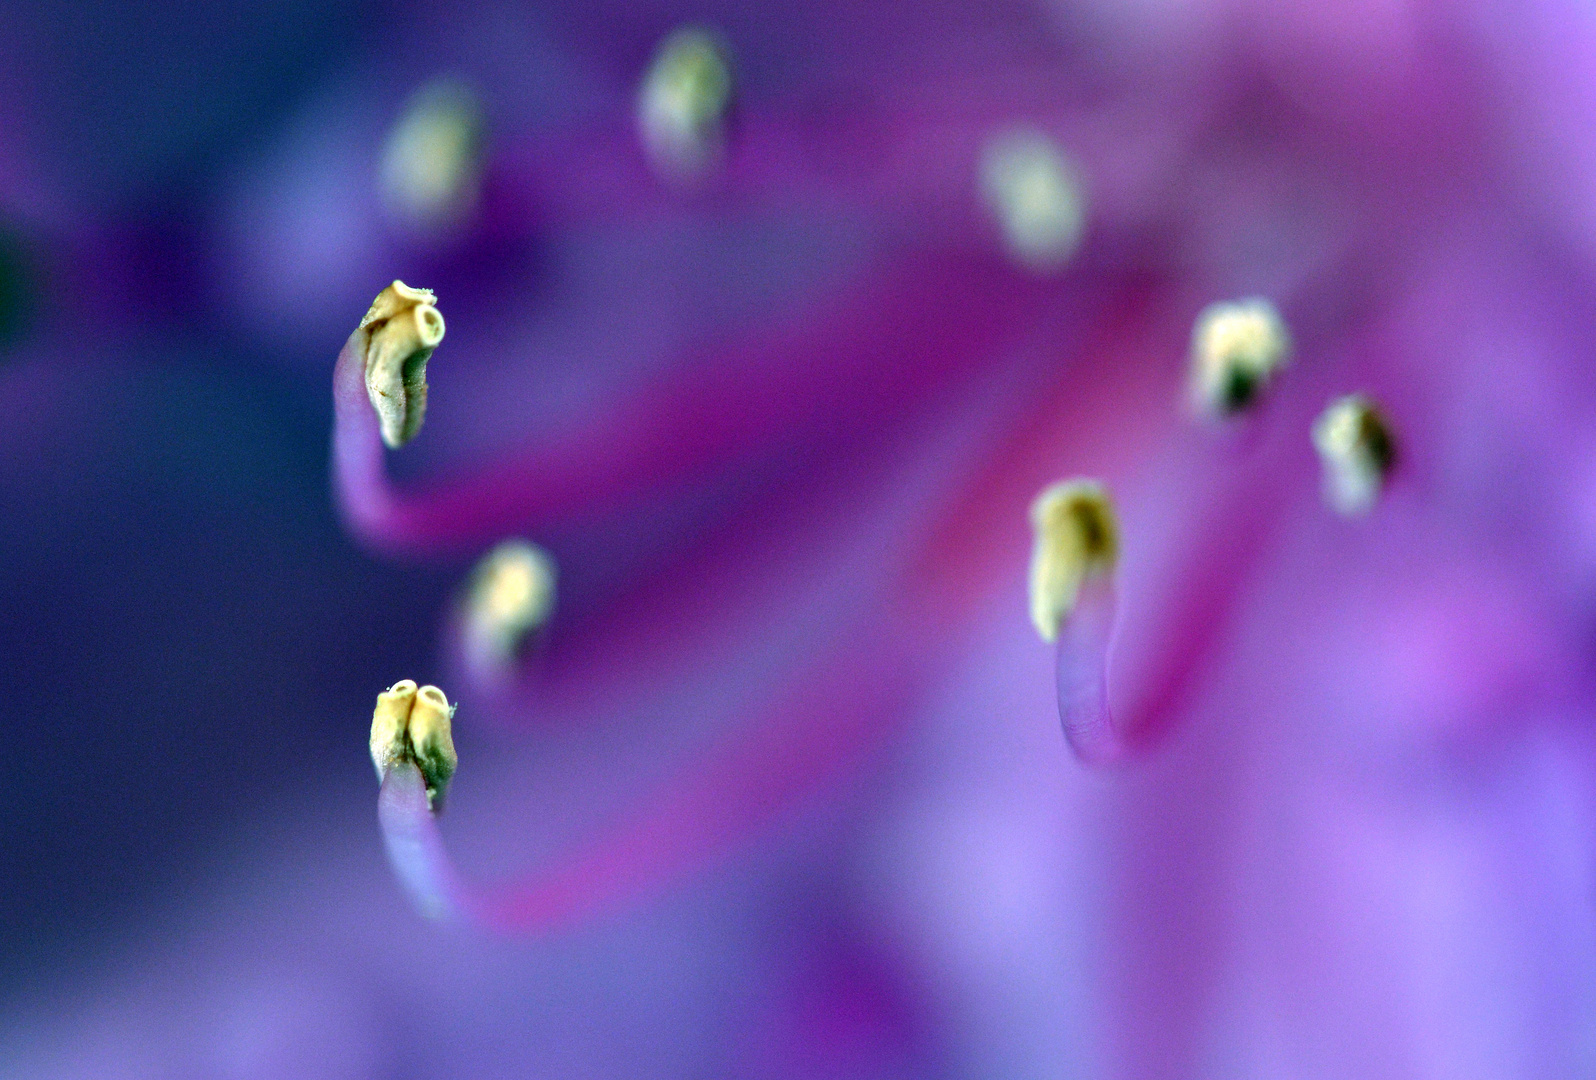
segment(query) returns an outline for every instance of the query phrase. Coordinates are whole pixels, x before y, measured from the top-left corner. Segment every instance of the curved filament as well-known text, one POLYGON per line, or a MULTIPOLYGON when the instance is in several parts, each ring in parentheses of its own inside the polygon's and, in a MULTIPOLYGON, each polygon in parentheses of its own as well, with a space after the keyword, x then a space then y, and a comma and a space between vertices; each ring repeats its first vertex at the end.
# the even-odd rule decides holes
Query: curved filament
POLYGON ((429 803, 425 782, 415 763, 402 762, 387 770, 382 781, 378 801, 378 817, 390 863, 418 911, 425 916, 439 919, 455 917, 462 909, 463 891, 457 874, 445 848, 429 803))
POLYGON ((1116 598, 1111 576, 1099 573, 1083 583, 1075 607, 1060 625, 1056 649, 1056 666, 1059 714, 1065 736, 1074 753, 1087 764, 1105 763, 1121 757, 1128 748, 1114 726, 1107 694, 1108 653, 1115 620, 1116 598))

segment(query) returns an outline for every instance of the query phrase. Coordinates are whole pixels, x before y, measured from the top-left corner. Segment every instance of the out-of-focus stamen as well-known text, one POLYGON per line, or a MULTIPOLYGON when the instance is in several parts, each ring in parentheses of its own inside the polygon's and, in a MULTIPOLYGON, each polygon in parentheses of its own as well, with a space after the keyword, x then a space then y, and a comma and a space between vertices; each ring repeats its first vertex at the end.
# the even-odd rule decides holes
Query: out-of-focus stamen
POLYGON ((1008 250, 1015 260, 1041 273, 1053 270, 1065 263, 1077 248, 1084 230, 1085 210, 1080 185, 1074 172, 1054 141, 1040 130, 1018 126, 993 137, 982 151, 981 182, 986 201, 1001 227, 1008 250))
POLYGON ((362 360, 368 398, 378 417, 384 443, 391 448, 400 448, 418 432, 424 420, 427 399, 426 364, 444 334, 444 321, 436 307, 433 291, 412 288, 396 280, 378 295, 347 344, 362 360))
POLYGON ((463 606, 463 644, 468 660, 475 671, 486 673, 502 669, 514 660, 527 638, 546 623, 554 607, 556 591, 556 567, 551 557, 542 549, 525 541, 514 540, 501 543, 480 561, 472 575, 463 606))
POLYGON ((460 224, 474 211, 478 200, 483 127, 481 109, 475 97, 463 87, 445 80, 423 86, 411 99, 384 144, 379 173, 380 192, 391 215, 407 226, 428 230, 460 224))
POLYGON ((1322 463, 1322 491, 1327 504, 1342 515, 1355 516, 1368 512, 1376 502, 1395 463, 1396 448, 1389 424, 1375 405, 1366 397, 1354 394, 1333 401, 1314 423, 1312 437, 1322 463))
POLYGON ((1107 661, 1116 608, 1113 573, 1118 547, 1116 518, 1107 495, 1094 481, 1073 480, 1048 487, 1032 504, 1031 517, 1035 538, 1030 577, 1031 618, 1042 638, 1056 645, 1058 703, 1061 723, 1069 744, 1080 759, 1097 764, 1118 757, 1122 747, 1113 725, 1107 695, 1107 661))
POLYGON ((1248 408, 1264 390, 1277 371, 1289 361, 1292 347, 1290 335, 1276 308, 1267 300, 1256 298, 1233 302, 1214 303, 1203 310, 1195 323, 1191 348, 1190 381, 1193 404, 1198 411, 1214 417, 1227 417, 1248 408))
POLYGON ((718 166, 724 154, 725 123, 731 100, 732 79, 726 51, 717 36, 702 28, 684 27, 672 33, 661 43, 640 87, 637 109, 640 135, 654 167, 667 179, 680 182, 694 181, 718 166))
POLYGON ((1030 514, 1035 539, 1030 569, 1030 601, 1032 622, 1045 642, 1057 641, 1061 625, 1071 614, 1084 583, 1090 578, 1111 576, 1118 550, 1117 526, 1112 506, 1104 489, 1094 481, 1076 479, 1056 484, 1043 491, 1032 503, 1030 514))

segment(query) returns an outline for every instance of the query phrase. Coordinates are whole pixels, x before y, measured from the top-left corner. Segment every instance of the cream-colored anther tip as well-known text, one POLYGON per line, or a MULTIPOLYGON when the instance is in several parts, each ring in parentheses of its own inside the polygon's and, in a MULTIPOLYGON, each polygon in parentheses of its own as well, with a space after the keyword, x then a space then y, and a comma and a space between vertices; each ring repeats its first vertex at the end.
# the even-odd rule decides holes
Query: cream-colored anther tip
POLYGON ((460 223, 475 209, 479 196, 483 119, 476 98, 464 88, 449 81, 437 81, 420 88, 409 102, 385 141, 379 171, 379 188, 389 214, 407 225, 427 231, 460 223))
POLYGON ((638 127, 645 149, 656 169, 670 181, 692 181, 716 168, 724 156, 725 122, 731 104, 732 76, 726 50, 717 35, 700 27, 683 27, 663 39, 640 85, 637 108, 638 127))
POLYGON ((1395 463, 1396 448, 1390 425, 1375 405, 1366 397, 1354 394, 1333 401, 1314 423, 1312 434, 1313 442, 1321 460, 1324 499, 1331 508, 1346 516, 1356 516, 1367 512, 1374 506, 1395 463))
POLYGON ((372 757, 380 780, 395 766, 407 762, 417 765, 426 785, 430 806, 440 808, 449 783, 457 769, 458 759, 452 740, 451 722, 455 711, 439 688, 429 685, 418 688, 414 681, 404 680, 378 695, 373 717, 370 741, 372 757))
POLYGON ((1033 502, 1029 511, 1035 539, 1029 574, 1029 596, 1032 621, 1043 641, 1056 642, 1061 624, 1074 609, 1083 583, 1091 576, 1112 573, 1118 555, 1118 526, 1111 500, 1102 486, 1095 481, 1078 479, 1058 483, 1044 490, 1033 502))
POLYGON ((409 718, 418 686, 413 681, 403 680, 378 696, 370 733, 370 751, 380 781, 395 764, 409 759, 408 726, 409 718))
POLYGON ((1277 371, 1289 361, 1292 349, 1291 337, 1276 307, 1266 299, 1254 298, 1245 300, 1212 304, 1199 314, 1193 330, 1190 365, 1191 394, 1195 409, 1212 416, 1225 417, 1246 409, 1263 392, 1277 371))
POLYGON ((378 294, 350 341, 362 357, 369 400, 378 417, 383 441, 391 448, 399 448, 416 435, 423 423, 427 402, 426 363, 444 336, 444 323, 431 290, 412 288, 397 280, 378 294))
POLYGON ((1029 127, 1014 127, 990 139, 983 149, 981 160, 981 185, 987 204, 1001 227, 1008 252, 1017 261, 1039 272, 1050 271, 1064 264, 1077 249, 1085 226, 1085 206, 1078 177, 1057 145, 1047 134, 1029 127))
POLYGON ((503 542, 482 558, 473 572, 464 603, 464 629, 466 650, 476 662, 489 666, 503 665, 513 659, 527 637, 546 623, 553 611, 556 593, 556 568, 551 556, 541 548, 525 541, 515 540, 503 542))

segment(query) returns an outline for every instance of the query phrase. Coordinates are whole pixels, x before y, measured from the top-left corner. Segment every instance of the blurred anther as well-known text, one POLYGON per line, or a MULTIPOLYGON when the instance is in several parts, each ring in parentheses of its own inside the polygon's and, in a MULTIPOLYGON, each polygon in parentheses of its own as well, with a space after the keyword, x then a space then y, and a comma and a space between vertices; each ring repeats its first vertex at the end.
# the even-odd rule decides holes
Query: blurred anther
POLYGON ((685 183, 695 181, 719 166, 725 154, 725 127, 732 94, 732 78, 726 50, 716 35, 702 28, 686 27, 673 32, 660 45, 640 86, 637 109, 639 130, 645 149, 656 170, 667 180, 685 183))
POLYGON ((480 560, 472 574, 463 606, 463 632, 465 653, 473 669, 485 674, 500 670, 515 660, 528 637, 548 622, 556 599, 556 566, 546 551, 521 539, 502 542, 480 560))
POLYGON ((1388 421, 1368 398, 1354 394, 1334 400, 1318 418, 1313 426, 1312 437, 1322 463, 1323 496, 1329 506, 1343 515, 1354 516, 1368 512, 1378 499, 1396 458, 1395 444, 1388 421))
POLYGON ((1254 298, 1239 301, 1216 303, 1205 308, 1197 318, 1193 332, 1190 366, 1191 393, 1194 407, 1207 415, 1223 418, 1240 412, 1250 406, 1263 392, 1276 372, 1290 360, 1292 344, 1289 333, 1275 306, 1265 299, 1254 298))
POLYGON ((1085 208, 1080 185, 1071 166, 1053 140, 1041 131, 1027 127, 1015 127, 992 138, 982 150, 981 181, 984 196, 1003 232, 1006 246, 1012 258, 1035 271, 1048 272, 1064 264, 1077 249, 1084 230, 1085 208))
POLYGON ((386 209, 399 223, 420 231, 434 231, 462 224, 477 207, 483 128, 481 109, 475 97, 464 88, 445 80, 428 84, 415 93, 385 141, 378 180, 386 209))
POLYGON ((426 364, 444 334, 444 322, 436 307, 434 294, 429 290, 412 288, 397 280, 379 294, 351 337, 349 345, 363 361, 366 389, 372 406, 378 416, 384 443, 395 450, 409 441, 422 427, 427 401, 426 364))
POLYGON ((1076 479, 1056 484, 1043 491, 1032 503, 1030 514, 1035 539, 1030 567, 1029 588, 1032 621, 1044 642, 1056 642, 1061 624, 1067 619, 1075 607, 1084 582, 1093 576, 1111 576, 1118 553, 1118 531, 1113 509, 1105 490, 1094 481, 1076 479))

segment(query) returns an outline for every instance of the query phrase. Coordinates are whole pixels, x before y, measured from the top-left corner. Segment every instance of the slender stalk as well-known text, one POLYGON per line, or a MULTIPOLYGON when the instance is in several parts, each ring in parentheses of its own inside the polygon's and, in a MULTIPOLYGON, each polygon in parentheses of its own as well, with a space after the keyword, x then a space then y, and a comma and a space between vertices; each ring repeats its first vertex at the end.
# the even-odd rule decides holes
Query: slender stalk
POLYGON ((1095 576, 1083 585, 1073 612, 1060 627, 1055 651, 1059 715, 1066 739, 1077 757, 1089 764, 1105 764, 1124 756, 1128 746, 1114 726, 1108 698, 1108 655, 1115 620, 1116 600, 1112 579, 1108 575, 1095 576))
POLYGON ((418 766, 411 762, 401 762, 388 769, 382 781, 378 801, 378 817, 390 863, 418 911, 429 918, 445 919, 458 917, 465 909, 461 879, 448 855, 428 801, 426 786, 418 766))

